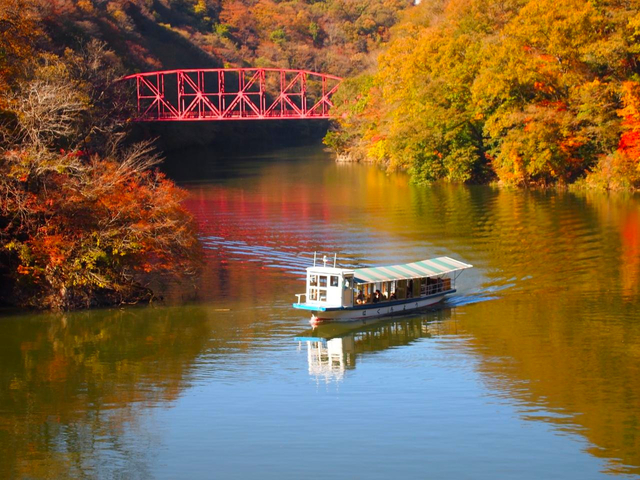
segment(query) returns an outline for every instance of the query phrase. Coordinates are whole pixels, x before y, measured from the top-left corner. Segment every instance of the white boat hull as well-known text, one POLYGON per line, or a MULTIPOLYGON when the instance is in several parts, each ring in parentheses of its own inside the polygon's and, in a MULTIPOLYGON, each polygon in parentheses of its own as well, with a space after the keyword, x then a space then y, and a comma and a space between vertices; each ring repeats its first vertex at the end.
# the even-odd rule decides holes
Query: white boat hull
POLYGON ((442 301, 446 294, 452 293, 456 290, 448 291, 426 297, 421 297, 407 300, 400 302, 361 305, 349 308, 320 310, 312 311, 312 315, 311 322, 313 325, 324 322, 337 321, 349 321, 366 319, 405 313, 420 309, 437 303, 442 301))

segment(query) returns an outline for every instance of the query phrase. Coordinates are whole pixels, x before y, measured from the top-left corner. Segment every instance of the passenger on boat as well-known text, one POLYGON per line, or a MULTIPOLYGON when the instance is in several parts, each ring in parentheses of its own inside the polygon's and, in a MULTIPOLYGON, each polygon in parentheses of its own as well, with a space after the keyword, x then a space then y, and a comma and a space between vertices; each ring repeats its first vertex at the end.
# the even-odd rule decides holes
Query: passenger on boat
POLYGON ((390 300, 396 300, 397 298, 395 291, 391 294, 391 295, 389 299, 390 300))
POLYGON ((377 303, 384 300, 381 293, 379 289, 375 290, 373 298, 373 303, 377 303))
POLYGON ((362 291, 363 290, 358 290, 358 294, 356 298, 356 303, 359 304, 363 304, 365 299, 364 295, 362 291))

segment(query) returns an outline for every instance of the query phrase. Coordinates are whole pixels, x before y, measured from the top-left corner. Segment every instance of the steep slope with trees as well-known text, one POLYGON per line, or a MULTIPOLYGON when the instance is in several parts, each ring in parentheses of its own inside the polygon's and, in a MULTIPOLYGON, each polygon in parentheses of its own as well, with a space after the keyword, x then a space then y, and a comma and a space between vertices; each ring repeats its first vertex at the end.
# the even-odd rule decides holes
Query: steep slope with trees
POLYGON ((109 0, 37 0, 45 25, 56 43, 66 45, 97 38, 107 43, 129 69, 149 70, 163 68, 238 66, 284 67, 315 70, 342 76, 358 73, 374 64, 376 56, 371 53, 388 40, 390 28, 396 23, 399 13, 413 3, 408 0, 109 0))

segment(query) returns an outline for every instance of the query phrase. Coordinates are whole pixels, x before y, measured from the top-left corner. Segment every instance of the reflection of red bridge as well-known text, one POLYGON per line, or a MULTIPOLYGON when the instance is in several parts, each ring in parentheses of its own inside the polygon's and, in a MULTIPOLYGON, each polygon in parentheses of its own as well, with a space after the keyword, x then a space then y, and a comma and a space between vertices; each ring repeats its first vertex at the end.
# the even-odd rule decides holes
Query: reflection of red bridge
POLYGON ((329 110, 333 105, 330 98, 342 80, 338 77, 301 70, 262 68, 236 68, 232 69, 197 69, 162 71, 136 74, 125 77, 124 80, 135 80, 137 89, 138 121, 198 121, 264 119, 329 119, 329 110))

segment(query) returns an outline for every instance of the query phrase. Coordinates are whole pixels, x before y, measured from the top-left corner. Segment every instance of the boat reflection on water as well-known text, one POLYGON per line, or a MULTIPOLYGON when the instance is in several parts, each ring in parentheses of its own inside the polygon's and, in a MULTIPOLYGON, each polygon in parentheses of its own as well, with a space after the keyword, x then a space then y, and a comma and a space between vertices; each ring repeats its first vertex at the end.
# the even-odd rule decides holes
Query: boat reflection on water
POLYGON ((305 331, 295 338, 301 351, 306 345, 309 369, 309 374, 319 379, 323 378, 327 381, 339 381, 343 379, 347 371, 355 369, 358 357, 390 348, 408 345, 421 338, 427 338, 444 333, 442 330, 452 327, 450 322, 443 322, 451 318, 451 308, 442 308, 419 315, 400 317, 391 317, 354 321, 346 323, 334 323, 324 324, 305 331))

